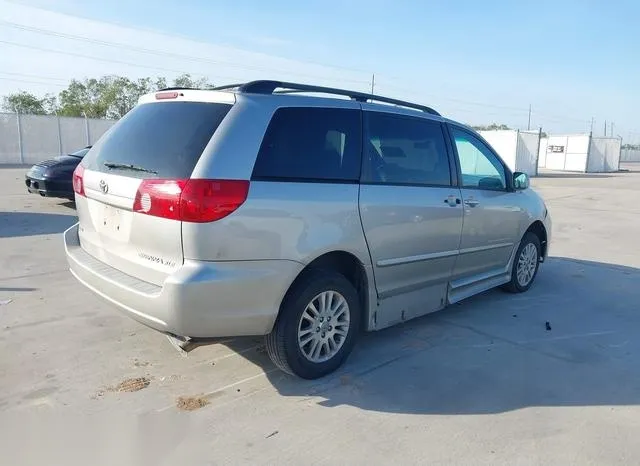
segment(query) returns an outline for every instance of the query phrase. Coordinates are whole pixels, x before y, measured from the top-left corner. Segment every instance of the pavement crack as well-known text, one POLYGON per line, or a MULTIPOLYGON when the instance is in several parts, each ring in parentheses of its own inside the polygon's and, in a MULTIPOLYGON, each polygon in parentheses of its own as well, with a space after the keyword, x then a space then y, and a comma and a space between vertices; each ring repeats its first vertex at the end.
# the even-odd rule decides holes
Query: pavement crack
POLYGON ((465 329, 494 341, 498 341, 532 352, 558 360, 571 363, 577 363, 578 361, 551 353, 543 350, 532 348, 525 343, 521 343, 513 340, 486 332, 467 325, 459 324, 445 319, 441 319, 441 322, 459 328, 465 329))

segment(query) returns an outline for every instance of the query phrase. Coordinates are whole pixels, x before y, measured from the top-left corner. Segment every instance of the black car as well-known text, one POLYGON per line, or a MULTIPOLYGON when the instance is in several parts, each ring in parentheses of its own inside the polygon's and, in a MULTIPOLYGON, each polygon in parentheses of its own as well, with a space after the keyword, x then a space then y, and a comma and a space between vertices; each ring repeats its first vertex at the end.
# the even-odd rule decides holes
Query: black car
POLYGON ((27 173, 25 182, 29 192, 43 196, 69 199, 74 201, 74 192, 72 184, 72 179, 74 170, 92 146, 87 147, 67 155, 58 156, 52 159, 46 160, 33 165, 27 173))

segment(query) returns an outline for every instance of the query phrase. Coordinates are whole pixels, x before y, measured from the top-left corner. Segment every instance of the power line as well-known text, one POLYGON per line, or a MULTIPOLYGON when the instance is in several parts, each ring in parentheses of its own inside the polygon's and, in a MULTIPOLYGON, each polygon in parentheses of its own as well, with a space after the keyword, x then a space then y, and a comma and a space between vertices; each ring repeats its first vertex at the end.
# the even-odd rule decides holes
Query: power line
POLYGON ((582 123, 586 125, 591 125, 591 119, 582 119, 563 116, 562 115, 550 114, 543 112, 537 112, 533 111, 532 114, 544 119, 548 120, 557 121, 565 121, 563 122, 570 121, 575 122, 582 123))
MULTIPOLYGON (((179 70, 168 68, 149 65, 145 65, 118 60, 103 58, 71 52, 67 52, 58 50, 35 46, 8 41, 0 40, 0 43, 2 43, 14 46, 47 52, 54 53, 82 58, 98 61, 121 64, 135 67, 144 68, 180 74, 184 73, 184 70, 179 70)), ((194 73, 195 75, 203 77, 212 77, 233 80, 238 79, 233 77, 216 75, 217 76, 194 73)))
MULTIPOLYGON (((519 115, 519 112, 507 112, 489 111, 484 113, 489 116, 506 116, 504 115, 512 116, 519 115)), ((51 76, 43 75, 24 75, 26 76, 33 77, 39 79, 48 81, 51 80, 66 81, 65 79, 51 76)), ((465 108, 459 106, 454 104, 454 105, 449 107, 452 111, 465 113, 472 112, 472 110, 465 108)), ((9 74, 6 72, 2 71, 0 74, 9 74)), ((13 74, 19 74, 17 73, 10 73, 13 74)), ((8 77, 4 79, 9 79, 8 77)))
MULTIPOLYGON (((164 56, 168 56, 178 59, 236 67, 248 70, 269 70, 264 68, 239 65, 227 62, 213 60, 148 49, 78 36, 42 29, 25 26, 5 21, 0 21, 0 26, 2 24, 32 32, 107 46, 164 56)), ((591 121, 563 116, 553 116, 545 113, 533 112, 530 109, 492 104, 445 97, 439 95, 427 94, 395 85, 384 84, 388 87, 412 94, 428 95, 447 101, 486 108, 492 108, 510 110, 521 113, 528 112, 546 120, 566 122, 571 121, 588 125, 591 121)), ((24 44, 8 41, 0 40, 0 43, 51 53, 55 53, 83 58, 98 61, 121 64, 131 66, 181 74, 185 71, 124 61, 97 57, 73 52, 69 52, 24 44)), ((49 82, 45 83, 28 80, 5 78, 1 80, 35 84, 62 87, 66 86, 49 82)), ((374 86, 375 76, 371 82, 357 80, 321 78, 327 80, 345 82, 350 81, 374 86)), ((193 73, 198 76, 207 77, 213 77, 219 79, 237 80, 237 78, 228 76, 193 73)), ((39 78, 40 76, 2 71, 2 74, 39 78)), ((42 79, 65 81, 64 78, 43 77, 42 79)), ((318 78, 316 76, 292 72, 287 74, 296 74, 318 78)), ((495 113, 487 113, 491 115, 499 115, 495 113)), ((320 66, 332 67, 326 65, 320 66)), ((640 133, 630 132, 636 134, 640 133)))
MULTIPOLYGON (((147 29, 117 22, 100 19, 99 22, 107 25, 138 32, 148 34, 158 35, 173 39, 179 39, 207 45, 211 45, 211 43, 185 35, 167 32, 154 29, 147 29)), ((367 70, 359 68, 349 67, 338 65, 329 65, 305 60, 304 63, 309 65, 313 65, 334 68, 332 69, 349 71, 366 74, 371 73, 371 70, 367 70)), ((92 18, 86 17, 79 15, 73 15, 73 19, 79 19, 85 21, 96 21, 92 18)), ((5 24, 26 27, 24 25, 7 21, 1 21, 5 24)), ((389 77, 389 79, 400 79, 395 77, 389 77)), ((15 0, 8 0, 12 2, 15 0)))
MULTIPOLYGON (((543 112, 533 111, 531 108, 515 107, 464 100, 460 99, 448 98, 431 94, 426 94, 410 89, 388 84, 384 84, 383 86, 393 88, 416 95, 423 95, 435 97, 445 101, 455 102, 463 104, 476 106, 484 108, 493 108, 507 110, 511 110, 523 114, 530 114, 531 116, 535 116, 541 119, 560 122, 573 122, 583 124, 589 124, 591 121, 558 115, 554 115, 543 112)), ((494 113, 487 113, 487 115, 497 115, 494 113)))
MULTIPOLYGON (((104 46, 160 56, 170 57, 176 59, 207 64, 219 65, 252 71, 274 72, 273 68, 258 67, 254 66, 242 65, 230 62, 215 60, 163 51, 155 50, 142 47, 90 38, 88 37, 69 34, 33 27, 23 25, 6 21, 0 21, 0 25, 4 25, 10 27, 30 32, 89 43, 104 46)), ((349 82, 368 85, 370 81, 339 78, 341 79, 331 79, 334 81, 349 82)), ((311 78, 317 78, 317 76, 306 73, 294 72, 287 72, 287 74, 311 78)), ((325 67, 332 67, 325 65, 318 65, 325 67)))
POLYGON ((68 82, 69 80, 70 79, 60 78, 56 78, 48 76, 37 75, 20 73, 10 72, 4 71, 0 71, 0 74, 3 74, 17 76, 32 78, 45 79, 51 80, 68 82))
POLYGON ((17 82, 31 84, 36 84, 50 86, 58 87, 62 88, 66 87, 65 85, 53 83, 27 80, 18 79, 12 78, 8 78, 0 77, 0 80, 7 81, 17 82))
MULTIPOLYGON (((431 94, 424 93, 415 89, 411 89, 394 85, 386 84, 382 84, 382 87, 387 87, 415 95, 421 95, 429 97, 435 97, 442 100, 447 101, 483 107, 488 107, 500 109, 513 110, 524 113, 528 113, 528 109, 523 107, 515 107, 492 104, 465 100, 452 98, 442 97, 441 95, 431 94)), ((378 81, 377 85, 381 85, 378 81)))

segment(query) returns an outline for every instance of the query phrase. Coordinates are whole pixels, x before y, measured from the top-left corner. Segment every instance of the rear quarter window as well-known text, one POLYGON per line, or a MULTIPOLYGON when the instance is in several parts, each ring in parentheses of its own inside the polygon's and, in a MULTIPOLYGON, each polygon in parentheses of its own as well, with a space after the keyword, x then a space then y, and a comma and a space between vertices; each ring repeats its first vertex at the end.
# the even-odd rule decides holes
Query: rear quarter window
POLYGON ((104 163, 128 164, 143 168, 148 172, 127 171, 120 173, 130 177, 189 178, 204 149, 220 124, 231 108, 229 104, 197 102, 160 102, 140 105, 133 109, 105 134, 86 156, 83 163, 90 170, 118 173, 118 169, 108 169, 104 163))
POLYGON ((278 109, 274 114, 263 139, 253 172, 253 179, 260 180, 354 182, 359 182, 361 163, 361 147, 362 143, 361 114, 360 110, 350 109, 293 107, 278 109))

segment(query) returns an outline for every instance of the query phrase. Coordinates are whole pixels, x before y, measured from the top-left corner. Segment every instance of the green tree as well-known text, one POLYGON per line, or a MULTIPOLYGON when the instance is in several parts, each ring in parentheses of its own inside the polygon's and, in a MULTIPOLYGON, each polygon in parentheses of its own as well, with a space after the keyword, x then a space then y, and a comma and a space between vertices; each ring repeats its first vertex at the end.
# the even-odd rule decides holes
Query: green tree
POLYGON ((140 96, 156 89, 156 85, 164 83, 161 78, 154 83, 151 78, 143 78, 133 81, 128 78, 119 76, 105 76, 98 79, 93 78, 82 81, 73 80, 67 88, 60 93, 60 114, 67 116, 86 116, 92 118, 102 118, 119 119, 135 106, 140 96))
MULTIPOLYGON (((118 119, 122 117, 135 106, 142 95, 167 87, 167 79, 163 77, 152 78, 148 77, 132 80, 126 77, 118 76, 104 76, 100 78, 87 78, 83 80, 73 79, 57 98, 51 95, 46 95, 42 98, 26 92, 21 92, 4 97, 2 107, 8 111, 18 111, 22 113, 43 114, 56 112, 60 115, 65 116, 81 117, 118 119)), ((214 87, 206 78, 194 79, 190 74, 182 74, 173 80, 173 87, 195 88, 206 89, 214 87)))
POLYGON ((5 111, 29 114, 35 114, 42 115, 52 113, 56 110, 56 98, 49 94, 45 95, 43 98, 39 98, 33 94, 23 91, 17 93, 8 95, 3 97, 2 107, 5 111))
POLYGON ((157 83, 153 83, 151 78, 142 78, 135 81, 132 81, 124 77, 110 77, 107 82, 102 97, 103 101, 107 107, 106 118, 117 119, 122 117, 136 105, 141 96, 158 89, 157 83))
POLYGON ((155 90, 163 89, 168 87, 166 78, 162 77, 158 77, 154 82, 155 90))
POLYGON ((190 74, 182 74, 175 79, 173 83, 173 87, 189 88, 202 89, 210 89, 215 87, 208 79, 204 77, 199 79, 193 79, 190 74))
POLYGON ((59 97, 60 108, 58 114, 66 116, 73 116, 77 117, 85 115, 91 118, 106 118, 108 107, 104 99, 104 95, 108 86, 107 82, 109 78, 105 77, 98 79, 93 78, 82 81, 73 79, 67 88, 60 92, 59 97))
POLYGON ((473 126, 473 128, 477 131, 499 130, 508 130, 512 129, 508 126, 504 124, 500 124, 492 123, 491 125, 485 126, 481 125, 477 126, 473 126))

